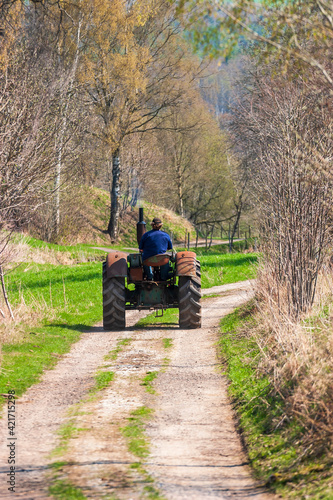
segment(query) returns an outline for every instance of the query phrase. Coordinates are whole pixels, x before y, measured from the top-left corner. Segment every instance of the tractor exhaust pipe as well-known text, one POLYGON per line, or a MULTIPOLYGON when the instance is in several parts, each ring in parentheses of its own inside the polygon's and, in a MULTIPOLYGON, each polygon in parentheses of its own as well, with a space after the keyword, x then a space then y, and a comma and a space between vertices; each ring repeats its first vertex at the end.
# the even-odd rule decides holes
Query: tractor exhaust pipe
POLYGON ((140 207, 139 210, 139 220, 137 224, 137 241, 138 245, 139 245, 141 238, 146 231, 146 224, 143 219, 143 208, 140 207))

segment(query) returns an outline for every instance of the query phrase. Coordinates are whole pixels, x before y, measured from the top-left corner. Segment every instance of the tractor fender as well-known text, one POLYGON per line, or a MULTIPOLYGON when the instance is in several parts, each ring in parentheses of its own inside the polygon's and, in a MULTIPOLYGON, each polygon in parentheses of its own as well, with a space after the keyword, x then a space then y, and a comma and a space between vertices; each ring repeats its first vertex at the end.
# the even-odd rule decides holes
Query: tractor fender
POLYGON ((176 253, 176 276, 196 276, 196 256, 195 252, 185 251, 176 253))
POLYGON ((127 265, 127 254, 123 252, 111 252, 107 255, 106 262, 106 269, 108 278, 119 277, 127 277, 128 266, 127 265))

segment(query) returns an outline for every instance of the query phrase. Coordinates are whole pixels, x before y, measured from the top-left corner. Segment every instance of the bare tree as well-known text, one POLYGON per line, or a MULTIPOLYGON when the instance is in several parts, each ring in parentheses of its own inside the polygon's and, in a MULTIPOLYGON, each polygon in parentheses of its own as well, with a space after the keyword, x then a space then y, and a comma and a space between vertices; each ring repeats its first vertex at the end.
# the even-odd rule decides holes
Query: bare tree
POLYGON ((233 126, 234 130, 243 143, 243 152, 254 180, 253 187, 256 191, 260 205, 261 229, 265 257, 273 269, 276 288, 273 292, 279 302, 281 290, 286 288, 290 306, 290 314, 297 317, 309 308, 313 302, 316 288, 317 277, 322 265, 324 252, 329 240, 329 218, 332 195, 332 178, 327 167, 332 158, 333 149, 332 120, 329 106, 330 94, 329 87, 318 94, 315 81, 311 84, 299 78, 297 82, 281 77, 267 76, 261 73, 252 78, 251 86, 241 96, 242 105, 238 107, 233 126))
MULTIPOLYGON (((115 25, 112 20, 113 32, 105 24, 105 15, 95 19, 95 24, 100 23, 102 30, 107 29, 108 35, 103 36, 92 22, 92 28, 87 36, 86 57, 83 61, 90 70, 90 77, 86 78, 87 72, 84 73, 87 103, 91 106, 92 112, 99 117, 99 123, 93 132, 101 143, 109 149, 106 165, 112 160, 111 206, 108 230, 111 239, 117 239, 120 205, 121 179, 122 169, 119 155, 122 142, 126 136, 161 129, 169 111, 182 103, 188 89, 188 84, 201 74, 202 66, 199 60, 193 58, 185 41, 180 37, 181 25, 176 22, 174 8, 164 0, 160 0, 151 11, 147 10, 145 22, 139 22, 134 7, 126 11, 118 9, 118 21, 115 25)), ((135 8, 140 9, 141 2, 137 2, 135 8)))
POLYGON ((59 119, 54 115, 56 96, 56 89, 52 84, 52 78, 53 72, 52 61, 30 48, 23 38, 16 41, 16 47, 13 51, 11 60, 7 63, 5 69, 0 74, 0 177, 1 181, 0 188, 0 275, 4 274, 3 266, 6 260, 5 255, 12 232, 28 222, 35 212, 44 202, 45 193, 50 193, 50 184, 55 166, 54 157, 54 138, 59 129, 59 119))

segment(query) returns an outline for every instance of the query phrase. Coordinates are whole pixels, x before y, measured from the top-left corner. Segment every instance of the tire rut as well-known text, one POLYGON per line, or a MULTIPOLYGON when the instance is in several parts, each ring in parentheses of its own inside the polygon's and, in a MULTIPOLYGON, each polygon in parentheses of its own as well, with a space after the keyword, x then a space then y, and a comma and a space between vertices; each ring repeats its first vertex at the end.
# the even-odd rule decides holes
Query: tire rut
POLYGON ((150 473, 155 477, 157 485, 168 500, 190 499, 194 500, 230 498, 262 500, 273 497, 264 492, 252 478, 235 426, 234 416, 227 393, 227 380, 220 372, 216 354, 216 344, 219 330, 218 326, 220 317, 229 313, 251 296, 249 292, 237 293, 210 301, 203 309, 203 329, 188 331, 173 331, 174 348, 171 363, 167 371, 159 376, 156 385, 156 389, 159 395, 156 402, 156 413, 148 431, 152 445, 152 452, 147 466, 150 473))

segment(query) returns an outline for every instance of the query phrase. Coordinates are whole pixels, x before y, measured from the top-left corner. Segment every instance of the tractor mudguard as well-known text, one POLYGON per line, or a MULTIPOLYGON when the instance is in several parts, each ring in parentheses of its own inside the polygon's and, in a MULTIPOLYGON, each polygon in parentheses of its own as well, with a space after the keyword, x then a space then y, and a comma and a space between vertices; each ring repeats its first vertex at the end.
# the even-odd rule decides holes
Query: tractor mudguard
POLYGON ((127 272, 128 268, 127 263, 127 254, 123 252, 111 252, 107 255, 106 264, 107 278, 122 277, 127 277, 127 272))
POLYGON ((196 256, 195 252, 185 251, 176 253, 176 275, 181 276, 196 277, 196 256))

